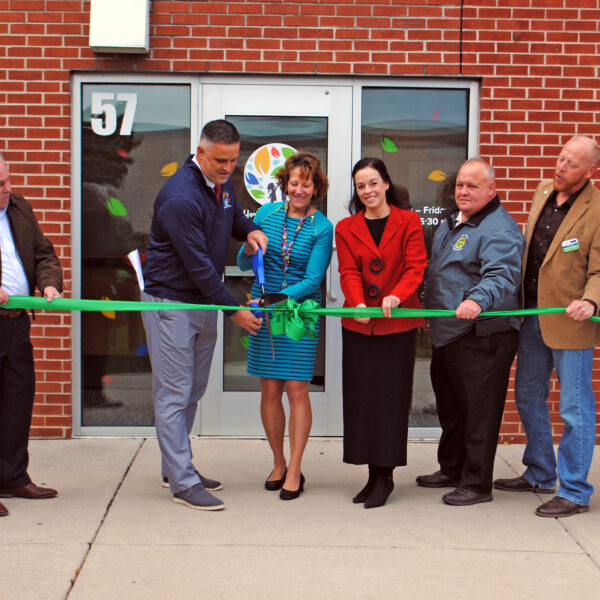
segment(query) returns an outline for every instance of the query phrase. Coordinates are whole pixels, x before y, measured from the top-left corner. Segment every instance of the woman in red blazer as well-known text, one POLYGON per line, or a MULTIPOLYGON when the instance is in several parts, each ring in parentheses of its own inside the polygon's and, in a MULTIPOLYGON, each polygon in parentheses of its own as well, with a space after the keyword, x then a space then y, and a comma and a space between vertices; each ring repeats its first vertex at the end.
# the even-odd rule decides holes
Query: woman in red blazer
POLYGON ((365 508, 383 506, 394 486, 392 476, 394 467, 406 465, 408 414, 411 401, 415 348, 415 330, 424 324, 424 318, 389 318, 393 307, 421 308, 416 292, 424 276, 427 258, 420 218, 415 212, 403 209, 384 162, 376 158, 363 158, 353 168, 354 193, 349 208, 351 215, 339 222, 336 228, 336 241, 342 290, 345 296, 344 307, 382 307, 385 318, 342 318, 343 367, 344 462, 355 464, 369 464, 368 484, 353 498, 353 503, 364 503, 365 508))

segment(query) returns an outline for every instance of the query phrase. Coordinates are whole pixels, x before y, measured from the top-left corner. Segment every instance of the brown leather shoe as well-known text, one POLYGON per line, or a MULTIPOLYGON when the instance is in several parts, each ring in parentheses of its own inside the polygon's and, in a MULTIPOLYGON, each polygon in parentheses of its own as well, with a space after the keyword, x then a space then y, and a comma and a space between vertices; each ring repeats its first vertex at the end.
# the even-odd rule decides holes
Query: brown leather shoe
POLYGON ((512 478, 494 480, 493 487, 500 490, 518 492, 529 491, 538 493, 551 494, 555 493, 555 488, 540 488, 537 484, 533 485, 522 475, 512 478))
POLYGON ((491 493, 483 493, 465 489, 460 487, 444 495, 441 500, 447 504, 457 506, 463 506, 492 501, 493 498, 491 493))
POLYGON ((0 497, 6 498, 7 497, 14 497, 30 499, 45 499, 57 496, 58 492, 51 488, 46 488, 40 487, 31 482, 29 484, 9 490, 0 490, 0 497))
POLYGON ((586 506, 575 503, 563 497, 555 496, 554 498, 538 507, 535 512, 537 516, 554 518, 567 517, 579 513, 589 512, 589 506, 586 506))
POLYGON ((8 509, 1 503, 0 504, 0 517, 5 516, 7 516, 9 513, 8 509))
POLYGON ((440 470, 428 475, 421 475, 416 477, 416 482, 419 486, 432 488, 451 487, 457 487, 460 482, 446 475, 440 470))

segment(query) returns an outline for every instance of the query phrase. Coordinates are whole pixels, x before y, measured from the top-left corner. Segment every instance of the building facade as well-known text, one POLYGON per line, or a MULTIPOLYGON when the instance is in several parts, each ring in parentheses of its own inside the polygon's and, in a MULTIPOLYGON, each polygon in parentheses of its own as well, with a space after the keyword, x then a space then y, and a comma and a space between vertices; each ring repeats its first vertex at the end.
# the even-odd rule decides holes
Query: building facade
MULTIPOLYGON (((301 0, 292 3, 279 0, 110 2, 110 11, 91 33, 91 15, 100 2, 73 0, 0 0, 1 151, 10 167, 12 186, 31 202, 65 269, 66 296, 137 300, 138 283, 126 253, 137 249, 143 258, 153 200, 163 183, 195 148, 202 124, 213 118, 232 119, 242 134, 241 156, 233 181, 249 216, 264 202, 279 199, 268 175, 291 148, 314 150, 327 166, 331 187, 322 209, 334 223, 347 214, 352 164, 363 155, 383 157, 395 182, 407 188, 414 209, 420 213, 427 239, 434 235, 455 169, 469 156, 480 155, 494 164, 501 201, 521 225, 525 222, 537 181, 551 176, 559 149, 574 133, 600 137, 600 57, 600 10, 597 0, 301 0), (148 51, 125 40, 120 48, 110 48, 115 33, 136 29, 129 3, 147 7, 148 51)), ((44 437, 151 434, 153 423, 148 356, 138 313, 37 313, 33 331, 38 379, 32 435, 44 437)), ((210 387, 202 404, 195 433, 206 435, 260 435, 257 382, 245 375, 245 338, 222 320, 210 387)), ((340 435, 341 415, 339 319, 327 319, 311 394, 315 413, 314 435, 340 435)), ((411 424, 413 438, 433 438, 438 430, 433 398, 428 379, 429 338, 420 333, 411 424)), ((525 441, 510 389, 501 435, 504 442, 525 441)), ((323 286, 325 306, 340 306, 342 301, 335 255, 323 286)), ((236 268, 233 249, 225 275, 227 284, 243 301, 250 279, 236 268)), ((550 402, 559 435, 558 384, 554 380, 550 402)))

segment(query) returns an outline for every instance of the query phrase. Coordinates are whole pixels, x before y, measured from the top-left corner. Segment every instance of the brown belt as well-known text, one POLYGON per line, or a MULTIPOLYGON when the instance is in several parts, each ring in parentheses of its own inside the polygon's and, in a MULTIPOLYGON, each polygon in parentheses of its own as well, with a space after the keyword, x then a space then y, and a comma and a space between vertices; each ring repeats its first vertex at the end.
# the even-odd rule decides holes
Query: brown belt
POLYGON ((19 317, 20 315, 25 313, 25 309, 0 309, 0 317, 5 317, 13 319, 19 317))

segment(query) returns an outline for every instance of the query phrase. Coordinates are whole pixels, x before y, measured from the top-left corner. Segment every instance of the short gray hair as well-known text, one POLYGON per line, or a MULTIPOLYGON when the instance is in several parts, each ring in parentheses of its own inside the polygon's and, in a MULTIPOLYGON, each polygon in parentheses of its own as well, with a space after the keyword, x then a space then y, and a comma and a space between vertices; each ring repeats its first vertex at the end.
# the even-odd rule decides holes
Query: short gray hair
POLYGON ((485 170, 486 176, 488 181, 495 182, 496 177, 494 168, 486 161, 480 157, 472 157, 465 161, 461 166, 461 167, 472 164, 479 164, 483 166, 485 170))

